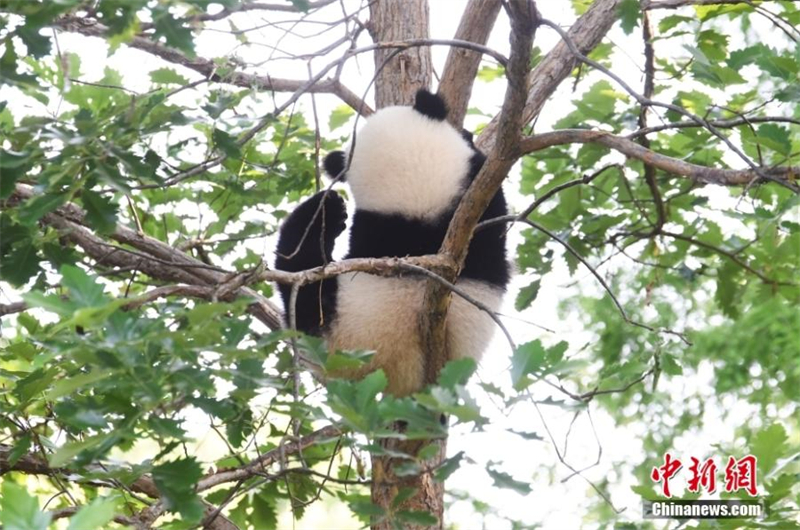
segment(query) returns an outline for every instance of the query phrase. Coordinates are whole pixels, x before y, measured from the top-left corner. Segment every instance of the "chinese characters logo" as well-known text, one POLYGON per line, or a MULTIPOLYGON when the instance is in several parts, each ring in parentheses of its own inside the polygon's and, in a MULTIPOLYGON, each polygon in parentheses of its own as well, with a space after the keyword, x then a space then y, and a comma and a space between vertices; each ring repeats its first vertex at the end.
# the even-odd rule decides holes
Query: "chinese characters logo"
MULTIPOLYGON (((724 470, 724 491, 731 493, 743 490, 753 497, 757 496, 757 458, 751 454, 738 459, 730 455, 724 470)), ((691 474, 688 483, 688 491, 696 493, 702 491, 713 494, 717 488, 717 465, 712 457, 702 461, 694 457, 690 457, 692 462, 688 469, 691 474)), ((682 462, 674 457, 668 451, 664 456, 664 464, 653 468, 650 477, 655 483, 661 483, 663 495, 668 498, 673 497, 670 488, 670 480, 676 476, 683 466, 682 462)))

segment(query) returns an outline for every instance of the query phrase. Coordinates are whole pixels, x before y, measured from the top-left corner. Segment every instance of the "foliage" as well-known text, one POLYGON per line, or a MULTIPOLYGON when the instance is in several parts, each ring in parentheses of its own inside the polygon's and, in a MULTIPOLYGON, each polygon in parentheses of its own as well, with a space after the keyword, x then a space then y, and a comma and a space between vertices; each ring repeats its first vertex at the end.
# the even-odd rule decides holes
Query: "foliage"
MULTIPOLYGON (((714 440, 695 456, 751 453, 758 456, 768 519, 689 523, 692 528, 798 528, 800 341, 800 201, 793 191, 773 182, 734 187, 708 186, 652 168, 595 143, 559 145, 523 157, 512 200, 519 210, 542 198, 517 237, 518 289, 509 295, 521 317, 534 321, 555 311, 543 293, 571 278, 576 282, 559 291, 561 321, 574 323, 571 332, 547 333, 530 326, 513 328, 520 340, 503 380, 466 385, 476 368, 470 360, 449 363, 437 384, 407 399, 384 395, 385 375, 378 371, 359 381, 332 379, 323 386, 296 362, 300 357, 324 372, 362 365, 369 352, 329 352, 319 340, 265 327, 251 305, 274 294, 268 282, 253 283, 248 296, 225 296, 220 286, 236 272, 258 272, 270 258, 272 235, 294 204, 319 188, 319 154, 339 147, 356 122, 352 108, 340 105, 320 117, 305 94, 302 109, 275 107, 272 92, 235 81, 258 70, 238 57, 213 57, 214 73, 204 76, 186 64, 201 59, 202 41, 212 30, 230 31, 242 48, 257 45, 237 0, 163 2, 98 0, 88 13, 87 2, 5 0, 0 9, 0 127, 0 274, 4 290, 28 309, 4 318, 0 347, 0 521, 5 529, 44 529, 55 516, 70 517, 69 528, 108 528, 131 524, 135 517, 161 528, 193 528, 220 515, 243 528, 277 528, 288 510, 298 520, 314 502, 348 506, 358 524, 385 517, 398 526, 434 524, 430 514, 399 508, 415 492, 400 489, 392 511, 383 512, 369 502, 367 459, 386 451, 372 440, 383 435, 425 440, 446 436, 441 414, 465 430, 488 430, 494 404, 506 415, 524 409, 528 423, 508 430, 530 446, 550 442, 532 407, 551 405, 570 417, 594 411, 640 437, 642 453, 613 465, 636 480, 635 495, 654 495, 650 468, 684 436, 714 440), (57 41, 76 28, 72 16, 90 16, 104 26, 109 58, 100 75, 57 41), (138 75, 147 89, 136 88, 129 70, 108 65, 139 37, 179 54, 138 75), (195 258, 180 275, 167 260, 117 236, 124 226, 195 258), (149 298, 153 290, 189 281, 213 291, 207 296, 176 294, 149 298), (722 439, 705 432, 709 415, 719 413, 731 433, 722 439), (74 239, 74 229, 98 236, 95 253, 74 239), (588 275, 584 262, 604 279, 615 299, 588 275), (206 17, 222 7, 228 17, 206 17), (320 136, 320 120, 332 133, 320 136)), ((743 2, 648 13, 654 21, 656 84, 653 97, 707 120, 760 168, 798 166, 800 131, 800 5, 772 1, 777 22, 765 17, 763 3, 743 2)), ((572 103, 550 121, 553 129, 597 129, 624 136, 637 130, 641 105, 613 80, 584 67, 576 70, 572 103)), ((649 150, 705 167, 747 166, 715 133, 674 110, 650 115, 649 150)), ((406 458, 401 473, 446 479, 466 466, 482 466, 485 486, 530 499, 547 486, 514 470, 515 453, 480 463, 461 451, 430 470, 431 448, 406 458)), ((586 528, 662 527, 610 509, 618 486, 605 480, 587 495, 586 528)), ((450 499, 490 525, 534 527, 493 508, 478 492, 455 487, 450 499)), ((638 47, 644 19, 640 2, 625 0, 619 8, 619 26, 638 47)), ((624 52, 605 41, 590 56, 603 65, 616 67, 624 52)), ((478 82, 500 85, 506 77, 503 67, 486 64, 478 72, 478 82)), ((288 3, 299 18, 311 3, 299 0, 288 3)), ((591 2, 572 1, 576 13, 583 13, 591 2)), ((485 116, 489 103, 470 114, 485 116)))

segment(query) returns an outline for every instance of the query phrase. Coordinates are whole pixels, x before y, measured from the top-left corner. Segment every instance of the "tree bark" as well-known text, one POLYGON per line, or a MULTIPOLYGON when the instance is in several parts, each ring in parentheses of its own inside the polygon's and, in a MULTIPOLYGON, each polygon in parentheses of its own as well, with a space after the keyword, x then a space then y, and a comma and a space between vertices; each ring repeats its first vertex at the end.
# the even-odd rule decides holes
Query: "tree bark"
MULTIPOLYGON (((482 54, 462 48, 452 47, 449 52, 438 88, 438 94, 444 98, 449 107, 448 120, 457 129, 461 129, 466 114, 476 75, 482 58, 482 54)), ((462 16, 455 38, 485 45, 493 28, 501 7, 501 0, 470 0, 462 16)))
MULTIPOLYGON (((375 68, 375 97, 376 109, 394 105, 412 105, 416 91, 421 88, 430 88, 432 73, 431 55, 429 46, 417 46, 399 52, 395 49, 379 49, 374 52, 375 68)), ((402 41, 429 37, 429 10, 427 0, 377 0, 370 5, 370 15, 369 30, 374 42, 402 41)))
MULTIPOLYGON (((372 503, 384 510, 384 516, 374 518, 370 527, 374 530, 394 530, 399 522, 397 514, 403 511, 422 511, 432 514, 439 521, 434 527, 402 523, 403 529, 420 530, 432 528, 443 528, 444 484, 433 479, 432 473, 401 477, 396 474, 396 466, 409 462, 402 458, 372 455, 372 503), (397 506, 393 506, 394 499, 403 488, 413 488, 417 491, 411 498, 397 506)), ((422 46, 400 51, 389 49, 379 49, 375 51, 375 104, 377 109, 393 105, 412 105, 418 88, 431 88, 432 68, 430 47, 422 46)), ((429 37, 429 9, 427 0, 378 0, 370 5, 370 17, 369 30, 374 42, 399 41, 429 37)), ((414 457, 427 442, 389 438, 375 441, 391 454, 404 453, 414 457)), ((446 439, 431 442, 439 445, 437 455, 426 464, 427 469, 434 468, 443 461, 446 455, 446 439)))

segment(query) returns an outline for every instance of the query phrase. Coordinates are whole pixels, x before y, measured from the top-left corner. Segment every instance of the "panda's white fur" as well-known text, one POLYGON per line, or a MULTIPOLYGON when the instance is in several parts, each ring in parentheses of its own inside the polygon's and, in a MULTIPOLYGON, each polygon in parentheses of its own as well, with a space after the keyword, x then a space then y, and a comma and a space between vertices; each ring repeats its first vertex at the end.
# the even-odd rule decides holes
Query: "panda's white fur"
MULTIPOLYGON (((419 342, 418 319, 422 306, 426 280, 419 278, 388 278, 359 273, 349 273, 338 277, 337 317, 326 338, 331 349, 346 350, 370 349, 376 352, 370 367, 380 367, 390 374, 388 392, 400 396, 422 389, 424 378, 424 356, 419 342)), ((495 324, 491 317, 458 295, 454 293, 447 317, 447 351, 450 359, 469 357, 479 361, 494 334, 495 324)), ((456 285, 467 295, 484 303, 493 311, 499 310, 504 292, 484 282, 469 280, 459 280, 456 285)))
POLYGON ((463 190, 464 180, 473 151, 461 135, 445 121, 432 120, 409 107, 388 107, 371 116, 355 137, 353 156, 347 172, 347 181, 358 208, 371 211, 400 214, 409 218, 432 220, 442 213, 463 190))
MULTIPOLYGON (((341 152, 330 153, 325 162, 326 172, 333 176, 343 175, 357 207, 351 225, 349 257, 413 256, 416 248, 434 252, 450 221, 453 210, 482 163, 482 156, 462 133, 445 121, 446 107, 441 98, 421 90, 413 107, 385 107, 369 117, 349 145, 350 160, 341 152)), ((332 375, 358 378, 375 369, 383 368, 388 380, 387 392, 400 397, 423 389, 425 357, 419 341, 418 325, 427 279, 419 276, 382 277, 361 273, 350 273, 337 276, 334 290, 322 283, 302 287, 298 295, 296 312, 299 329, 323 336, 330 350, 375 350, 375 355, 365 368, 332 375)), ((322 225, 311 216, 325 200, 326 227, 343 227, 346 216, 342 203, 320 192, 295 210, 282 227, 276 269, 296 271, 322 265, 326 260, 319 259, 322 225), (302 247, 296 258, 281 258, 302 247)), ((508 279, 504 227, 498 225, 480 233, 471 241, 469 254, 457 286, 469 296, 484 303, 492 312, 499 310, 508 279)), ((448 358, 480 358, 494 336, 495 324, 491 317, 454 292, 448 312, 446 325, 448 358)), ((508 213, 500 190, 483 215, 500 216, 508 213)), ((291 292, 287 286, 281 286, 284 303, 288 307, 291 292)), ((324 242, 333 248, 330 238, 324 242)))

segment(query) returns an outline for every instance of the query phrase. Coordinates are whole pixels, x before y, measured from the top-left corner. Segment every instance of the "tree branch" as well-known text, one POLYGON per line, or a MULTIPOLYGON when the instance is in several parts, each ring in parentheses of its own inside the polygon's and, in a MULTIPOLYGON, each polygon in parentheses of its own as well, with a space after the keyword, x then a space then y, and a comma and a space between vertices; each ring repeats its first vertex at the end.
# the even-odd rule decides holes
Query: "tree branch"
POLYGON ((563 246, 573 257, 586 267, 597 280, 612 300, 623 320, 628 324, 653 332, 664 333, 673 335, 677 337, 687 345, 691 346, 692 344, 684 334, 670 329, 662 328, 658 329, 630 318, 625 310, 610 287, 596 269, 590 265, 586 259, 582 256, 565 240, 546 228, 528 218, 521 221, 534 228, 540 231, 563 246))
MULTIPOLYGON (((508 84, 497 128, 497 139, 482 168, 460 202, 451 222, 439 252, 453 261, 461 270, 475 226, 517 158, 518 148, 523 122, 522 108, 525 104, 533 36, 538 22, 538 15, 534 3, 524 0, 513 0, 507 4, 511 23, 511 53, 507 69, 508 84)), ((428 281, 419 322, 422 348, 426 355, 425 380, 427 384, 435 383, 441 369, 447 361, 445 320, 452 292, 440 283, 428 281)), ((453 283, 457 274, 450 274, 443 279, 453 283)))
POLYGON ((565 129, 527 137, 522 140, 520 147, 522 153, 529 153, 557 145, 573 143, 596 143, 618 151, 629 157, 646 163, 672 174, 691 178, 701 183, 729 186, 747 185, 754 181, 766 180, 770 181, 779 180, 789 185, 800 173, 800 167, 760 168, 760 172, 771 177, 765 180, 752 169, 744 169, 740 170, 711 168, 694 164, 660 154, 645 148, 629 139, 601 131, 578 129, 565 129))
POLYGON ((476 226, 476 232, 484 227, 501 223, 523 221, 531 214, 542 204, 550 198, 564 190, 579 185, 584 185, 590 183, 601 175, 606 171, 613 168, 621 172, 625 169, 619 164, 610 164, 599 169, 591 174, 586 174, 580 178, 569 181, 553 187, 538 197, 526 208, 521 212, 517 214, 512 214, 504 216, 496 217, 483 221, 476 226))
MULTIPOLYGON (((223 75, 219 74, 220 66, 210 59, 198 57, 190 58, 178 50, 163 45, 141 36, 135 36, 126 45, 154 55, 166 61, 198 72, 209 80, 262 91, 294 92, 302 88, 305 93, 330 93, 335 95, 352 108, 367 115, 372 112, 369 106, 337 79, 332 78, 320 80, 312 84, 305 80, 295 80, 275 78, 268 75, 257 75, 234 71, 223 75)), ((68 32, 78 33, 86 36, 105 37, 108 31, 107 27, 97 22, 74 16, 65 16, 56 20, 53 25, 68 32)))
POLYGON ((686 242, 692 245, 704 248, 728 259, 757 277, 763 282, 770 285, 793 286, 797 286, 797 283, 791 282, 779 281, 769 277, 755 269, 746 262, 740 258, 734 253, 694 238, 688 236, 667 231, 662 231, 661 234, 668 237, 686 242))
MULTIPOLYGON (((267 467, 277 462, 284 470, 287 457, 301 452, 311 446, 327 439, 342 436, 342 431, 336 425, 329 425, 301 438, 282 444, 277 448, 258 456, 242 466, 230 469, 220 469, 206 474, 197 484, 196 491, 199 493, 225 483, 243 480, 263 474, 267 467)), ((109 472, 109 468, 103 465, 95 464, 83 468, 80 472, 66 468, 52 468, 42 455, 35 453, 24 454, 13 463, 9 459, 13 451, 13 446, 0 444, 0 475, 14 471, 29 475, 57 476, 64 480, 89 484, 98 487, 117 488, 118 484, 100 479, 83 480, 82 476, 96 474, 101 476, 109 472)), ((127 488, 136 493, 142 494, 154 499, 160 499, 160 494, 150 474, 144 474, 131 483, 127 488)), ((144 510, 137 518, 148 528, 164 511, 162 502, 157 502, 144 510)), ((216 530, 229 530, 237 528, 231 521, 217 514, 206 526, 216 530)), ((64 511, 58 517, 67 517, 73 515, 74 511, 64 511)), ((212 506, 206 505, 206 514, 215 511, 212 506)))
POLYGON ((342 435, 342 431, 334 425, 329 425, 308 435, 281 445, 277 448, 263 454, 240 467, 225 469, 221 469, 206 475, 197 483, 197 492, 204 491, 224 483, 244 480, 263 473, 267 467, 278 461, 283 469, 286 464, 285 460, 287 456, 300 452, 322 440, 335 438, 342 435))
POLYGON ((751 3, 746 0, 643 0, 642 5, 642 10, 665 9, 674 9, 689 6, 703 6, 726 5, 744 4, 751 3))
MULTIPOLYGON (((544 105, 563 80, 569 76, 578 61, 565 42, 559 42, 531 72, 525 105, 521 112, 523 124, 530 123, 539 113, 544 105)), ((595 0, 588 10, 574 23, 568 33, 569 37, 582 52, 587 53, 597 46, 618 18, 618 8, 623 0, 595 0)), ((498 136, 499 116, 495 116, 490 122, 476 140, 476 146, 486 153, 492 148, 498 136)))
MULTIPOLYGON (((204 13, 183 19, 184 24, 222 20, 236 13, 252 11, 300 12, 300 10, 293 4, 288 3, 284 4, 273 4, 261 2, 246 2, 229 8, 225 8, 218 12, 213 14, 204 13)), ((337 0, 319 0, 307 2, 307 7, 306 14, 333 3, 337 0)), ((144 23, 140 25, 142 30, 147 30, 155 26, 153 23, 144 23)))
POLYGON ((729 149, 746 163, 760 179, 772 181, 777 183, 796 193, 800 193, 800 187, 793 183, 786 180, 777 179, 765 172, 725 135, 705 119, 688 111, 684 108, 677 105, 653 100, 640 94, 634 90, 616 74, 596 61, 589 58, 579 49, 569 35, 556 24, 548 20, 542 19, 541 24, 551 28, 559 34, 577 59, 603 73, 614 81, 621 87, 642 106, 652 106, 667 109, 679 114, 695 122, 706 129, 720 140, 729 149))
MULTIPOLYGON (((800 125, 800 120, 795 118, 780 116, 765 116, 751 117, 743 116, 741 117, 724 120, 709 120, 708 123, 717 128, 728 128, 755 123, 787 123, 796 125, 800 125)), ((659 125, 642 128, 626 136, 626 138, 633 139, 641 136, 659 132, 666 130, 688 128, 697 128, 703 126, 693 121, 680 121, 682 122, 666 123, 659 125)))
POLYGON ((8 304, 0 304, 0 317, 10 314, 17 313, 27 310, 27 304, 24 302, 15 302, 8 304))
MULTIPOLYGON (((462 48, 450 48, 438 88, 438 94, 443 97, 449 107, 448 121, 459 130, 462 126, 467 110, 475 78, 482 58, 482 54, 462 48)), ((478 43, 482 45, 486 43, 493 28, 501 6, 501 0, 470 0, 465 9, 455 35, 456 39, 478 43)))
MULTIPOLYGON (((76 205, 68 203, 47 214, 42 218, 43 222, 59 230, 62 236, 81 247, 86 253, 100 264, 122 267, 131 265, 131 255, 135 256, 138 270, 156 279, 193 285, 214 286, 225 283, 229 275, 226 271, 206 264, 160 241, 120 225, 115 230, 109 237, 113 240, 136 249, 142 253, 133 252, 123 248, 112 245, 100 238, 85 227, 85 212, 76 205)), ((270 301, 258 293, 246 287, 242 287, 236 291, 236 295, 252 298, 254 302, 248 307, 248 312, 272 329, 279 329, 282 324, 280 312, 270 301)), ((36 193, 31 186, 17 183, 15 191, 10 198, 11 202, 32 198, 36 193)))
MULTIPOLYGON (((69 481, 87 483, 96 486, 113 488, 114 484, 110 482, 107 483, 101 479, 82 480, 83 475, 90 474, 96 474, 101 476, 109 473, 109 466, 91 465, 84 467, 81 474, 67 468, 51 468, 49 464, 40 454, 34 453, 25 454, 12 463, 10 457, 14 447, 0 443, 0 476, 11 471, 19 472, 30 475, 43 475, 50 476, 57 475, 69 481)), ((159 498, 159 492, 150 475, 142 475, 126 487, 132 491, 154 499, 159 498)))
MULTIPOLYGON (((654 78, 655 74, 655 57, 652 28, 649 12, 642 11, 642 35, 644 47, 645 67, 645 77, 643 94, 646 99, 651 99, 655 92, 654 78)), ((644 177, 651 194, 656 211, 656 221, 652 225, 651 235, 655 235, 660 232, 666 220, 666 212, 661 192, 656 179, 656 168, 652 164, 644 163, 644 177)), ((640 105, 638 124, 640 130, 648 127, 648 115, 651 108, 645 105, 640 105)), ((638 142, 644 149, 650 149, 651 145, 649 138, 645 135, 638 137, 638 142)))
MULTIPOLYGON (((74 516, 82 506, 70 506, 50 511, 51 520, 55 520, 63 518, 68 518, 74 516)), ((135 519, 128 517, 119 515, 115 515, 112 520, 120 525, 137 527, 137 522, 135 519)))

